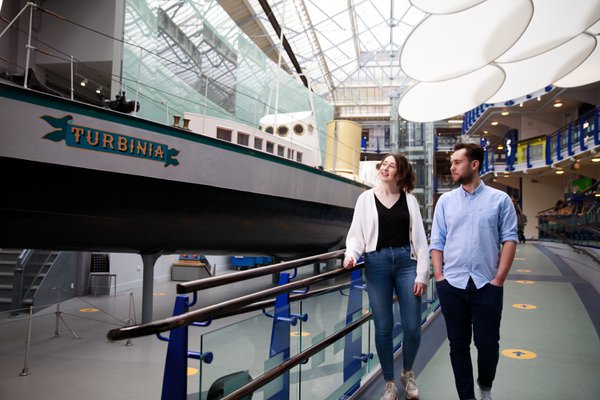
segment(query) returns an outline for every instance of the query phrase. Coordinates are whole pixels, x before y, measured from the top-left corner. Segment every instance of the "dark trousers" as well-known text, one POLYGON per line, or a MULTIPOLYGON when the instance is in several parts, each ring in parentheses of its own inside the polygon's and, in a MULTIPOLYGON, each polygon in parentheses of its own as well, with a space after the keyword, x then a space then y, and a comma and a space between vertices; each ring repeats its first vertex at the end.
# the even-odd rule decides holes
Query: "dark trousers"
POLYGON ((450 346, 450 357, 455 379, 455 383, 460 399, 475 399, 473 371, 470 353, 470 346, 472 335, 478 352, 477 364, 479 386, 484 389, 491 389, 499 358, 499 335, 503 298, 503 288, 488 284, 477 290, 471 278, 464 290, 452 286, 445 280, 436 283, 439 298, 447 329, 450 346))

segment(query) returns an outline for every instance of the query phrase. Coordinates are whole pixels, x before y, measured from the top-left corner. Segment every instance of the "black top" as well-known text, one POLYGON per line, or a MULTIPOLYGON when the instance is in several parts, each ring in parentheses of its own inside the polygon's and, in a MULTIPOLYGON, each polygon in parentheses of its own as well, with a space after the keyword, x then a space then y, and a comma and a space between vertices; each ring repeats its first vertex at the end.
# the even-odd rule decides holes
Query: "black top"
POLYGON ((389 209, 384 206, 376 196, 375 197, 379 223, 378 240, 376 250, 388 247, 402 247, 410 244, 409 235, 410 216, 407 203, 405 191, 401 191, 398 201, 389 209))

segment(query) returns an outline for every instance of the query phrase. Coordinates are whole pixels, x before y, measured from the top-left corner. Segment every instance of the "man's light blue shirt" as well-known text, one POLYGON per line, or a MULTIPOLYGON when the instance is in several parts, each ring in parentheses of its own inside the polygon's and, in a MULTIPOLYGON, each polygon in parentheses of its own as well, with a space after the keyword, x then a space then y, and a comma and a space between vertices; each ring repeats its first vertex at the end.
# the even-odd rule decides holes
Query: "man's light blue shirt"
POLYGON ((473 193, 468 193, 462 186, 442 195, 438 200, 433 218, 433 223, 429 250, 439 250, 443 252, 443 275, 452 286, 463 289, 467 286, 470 276, 478 289, 496 277, 501 248, 501 244, 507 241, 518 242, 516 212, 511 200, 505 192, 489 187, 482 182, 473 193))

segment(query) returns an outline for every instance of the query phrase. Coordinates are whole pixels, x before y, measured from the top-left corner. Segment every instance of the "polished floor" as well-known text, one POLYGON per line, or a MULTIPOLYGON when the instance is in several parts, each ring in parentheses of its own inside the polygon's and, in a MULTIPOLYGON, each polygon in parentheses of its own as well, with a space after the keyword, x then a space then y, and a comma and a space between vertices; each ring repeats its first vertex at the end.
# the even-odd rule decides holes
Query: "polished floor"
MULTIPOLYGON (((519 246, 513 267, 506 283, 504 309, 501 337, 501 357, 494 389, 494 399, 600 399, 600 382, 597 378, 600 371, 600 294, 575 273, 573 269, 583 269, 599 276, 600 266, 562 245, 529 243, 519 246)), ((26 364, 26 350, 28 318, 0 315, 0 399, 90 399, 160 399, 166 344, 153 337, 132 339, 130 347, 126 342, 109 342, 105 336, 107 331, 120 325, 129 318, 133 299, 139 319, 141 288, 112 295, 77 297, 60 304, 59 335, 55 337, 56 325, 56 306, 34 314, 32 321, 30 353, 26 364), (24 369, 29 373, 25 376, 20 376, 24 369), (69 328, 80 338, 75 338, 69 328)), ((440 314, 425 330, 416 369, 422 400, 456 399, 443 320, 440 314)), ((270 330, 249 337, 243 324, 256 325, 250 316, 234 329, 228 327, 234 320, 219 320, 203 330, 205 346, 215 347, 218 341, 230 341, 232 335, 237 335, 236 345, 254 345, 256 341, 267 341, 270 330)), ((171 316, 176 282, 155 284, 154 297, 154 319, 171 316)), ((257 290, 271 285, 271 277, 228 289, 227 295, 221 290, 215 290, 200 298, 201 302, 216 302, 233 294, 257 290)), ((353 399, 378 399, 381 394, 381 378, 375 373, 371 384, 366 384, 353 399)), ((219 362, 230 365, 250 362, 249 358, 232 347, 232 351, 219 362)), ((198 372, 189 376, 188 394, 202 392, 198 372)), ((328 365, 333 376, 339 372, 333 363, 328 365)), ((327 399, 329 395, 317 396, 313 393, 310 398, 327 399)), ((326 309, 324 301, 316 304, 316 308, 326 309)), ((328 370, 321 367, 320 372, 326 375, 328 370)), ((401 369, 401 356, 397 362, 401 369)))
MULTIPOLYGON (((494 399, 531 399, 536 400, 557 399, 600 400, 600 296, 591 285, 575 274, 574 269, 582 269, 595 274, 597 281, 600 274, 600 265, 593 263, 589 257, 576 253, 566 246, 559 244, 519 244, 513 267, 505 284, 504 310, 501 331, 501 354, 493 390, 494 399)), ((425 330, 418 360, 418 380, 422 400, 457 399, 449 356, 449 347, 441 314, 432 326, 425 330)), ((379 399, 383 383, 379 380, 364 394, 358 397, 363 400, 379 399)), ((472 361, 476 364, 476 350, 472 347, 472 361)), ((402 368, 399 360, 397 367, 402 368)))

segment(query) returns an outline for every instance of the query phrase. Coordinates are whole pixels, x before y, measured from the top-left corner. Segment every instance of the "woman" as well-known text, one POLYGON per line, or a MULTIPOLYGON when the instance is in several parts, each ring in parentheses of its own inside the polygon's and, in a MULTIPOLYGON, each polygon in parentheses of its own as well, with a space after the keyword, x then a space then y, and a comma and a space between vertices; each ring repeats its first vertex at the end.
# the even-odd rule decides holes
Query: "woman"
POLYGON ((425 293, 429 275, 429 264, 428 247, 419 206, 415 196, 409 193, 414 189, 414 176, 411 166, 405 156, 398 154, 388 154, 378 166, 379 185, 361 194, 357 201, 351 226, 347 236, 345 257, 343 263, 344 268, 353 268, 358 258, 365 253, 365 274, 370 305, 373 314, 375 329, 375 344, 386 384, 385 391, 380 400, 397 400, 397 391, 394 381, 393 348, 392 332, 394 324, 392 299, 394 291, 398 297, 403 333, 403 369, 401 377, 406 399, 418 399, 418 390, 412 369, 420 343, 421 321, 421 296, 425 293))

